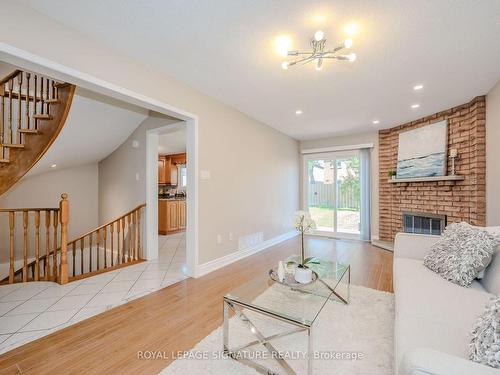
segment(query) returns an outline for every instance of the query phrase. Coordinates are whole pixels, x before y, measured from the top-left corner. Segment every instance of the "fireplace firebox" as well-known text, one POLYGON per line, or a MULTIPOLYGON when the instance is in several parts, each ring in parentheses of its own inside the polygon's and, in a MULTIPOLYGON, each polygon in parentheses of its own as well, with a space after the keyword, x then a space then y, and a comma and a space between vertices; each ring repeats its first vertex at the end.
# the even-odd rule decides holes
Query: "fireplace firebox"
POLYGON ((417 212, 403 211, 402 219, 403 221, 403 231, 407 233, 423 234, 440 235, 443 231, 447 224, 447 219, 446 215, 442 215, 427 213, 417 212))

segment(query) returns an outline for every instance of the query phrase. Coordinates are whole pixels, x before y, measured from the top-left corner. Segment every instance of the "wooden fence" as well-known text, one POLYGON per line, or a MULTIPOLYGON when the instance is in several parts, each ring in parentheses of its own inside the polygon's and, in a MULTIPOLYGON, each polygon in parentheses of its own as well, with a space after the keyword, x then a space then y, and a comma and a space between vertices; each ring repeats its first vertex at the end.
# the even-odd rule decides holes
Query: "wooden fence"
MULTIPOLYGON (((309 185, 308 202, 309 206, 330 207, 335 207, 335 193, 334 184, 325 184, 321 182, 316 182, 309 185)), ((347 208, 355 210, 360 210, 360 201, 359 190, 351 185, 343 185, 339 185, 338 200, 339 200, 338 208, 347 208)))

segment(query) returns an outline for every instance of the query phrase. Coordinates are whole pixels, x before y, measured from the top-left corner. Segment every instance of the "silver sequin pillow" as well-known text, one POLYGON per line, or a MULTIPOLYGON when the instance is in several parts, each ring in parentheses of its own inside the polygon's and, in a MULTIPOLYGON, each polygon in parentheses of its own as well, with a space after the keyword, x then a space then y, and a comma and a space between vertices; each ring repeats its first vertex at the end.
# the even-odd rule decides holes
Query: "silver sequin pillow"
POLYGON ((476 228, 465 222, 451 224, 447 227, 438 241, 432 246, 430 251, 424 258, 424 265, 444 278, 456 284, 463 286, 468 286, 490 263, 495 249, 499 242, 498 238, 481 229, 476 228))
POLYGON ((469 358, 473 361, 496 368, 500 368, 500 297, 490 299, 492 300, 486 305, 486 309, 483 314, 479 317, 473 328, 471 335, 472 337, 469 346, 469 358))

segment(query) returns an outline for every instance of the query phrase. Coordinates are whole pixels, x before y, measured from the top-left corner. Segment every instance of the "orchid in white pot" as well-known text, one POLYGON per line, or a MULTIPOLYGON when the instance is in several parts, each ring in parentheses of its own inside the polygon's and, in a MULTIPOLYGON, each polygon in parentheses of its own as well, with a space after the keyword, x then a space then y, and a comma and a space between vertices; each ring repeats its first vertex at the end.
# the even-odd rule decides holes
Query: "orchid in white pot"
POLYGON ((300 233, 301 237, 301 261, 300 265, 303 266, 310 262, 313 262, 315 258, 311 257, 312 258, 305 258, 304 234, 311 232, 316 228, 316 224, 314 220, 310 216, 309 212, 303 211, 297 211, 294 215, 294 222, 296 230, 300 233))

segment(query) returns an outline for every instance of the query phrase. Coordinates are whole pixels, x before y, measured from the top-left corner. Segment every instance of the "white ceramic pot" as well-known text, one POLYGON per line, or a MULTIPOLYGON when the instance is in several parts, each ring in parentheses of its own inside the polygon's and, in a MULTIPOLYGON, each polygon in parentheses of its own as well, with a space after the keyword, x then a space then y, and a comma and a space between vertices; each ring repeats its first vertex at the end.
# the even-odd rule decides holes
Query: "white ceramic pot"
POLYGON ((307 268, 305 268, 297 267, 295 271, 295 280, 300 283, 305 284, 311 282, 312 278, 312 270, 307 268))

